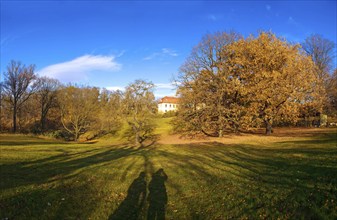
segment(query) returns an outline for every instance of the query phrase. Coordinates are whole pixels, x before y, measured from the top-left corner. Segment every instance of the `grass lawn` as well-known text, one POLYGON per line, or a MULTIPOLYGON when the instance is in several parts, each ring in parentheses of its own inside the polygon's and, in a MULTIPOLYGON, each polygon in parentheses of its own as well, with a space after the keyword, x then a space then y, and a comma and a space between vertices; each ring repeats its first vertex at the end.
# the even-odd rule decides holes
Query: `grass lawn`
MULTIPOLYGON (((170 141, 162 141, 147 147, 135 148, 130 145, 111 142, 108 139, 90 143, 67 143, 20 135, 0 135, 0 188, 0 219, 138 219, 145 219, 164 215, 166 219, 337 219, 337 134, 336 129, 295 130, 293 135, 276 134, 270 137, 254 135, 229 136, 222 139, 211 139, 193 142, 187 140, 179 142, 174 135, 170 141)), ((169 140, 171 136, 167 134, 165 139, 169 140)), ((163 130, 167 132, 166 126, 163 130)))

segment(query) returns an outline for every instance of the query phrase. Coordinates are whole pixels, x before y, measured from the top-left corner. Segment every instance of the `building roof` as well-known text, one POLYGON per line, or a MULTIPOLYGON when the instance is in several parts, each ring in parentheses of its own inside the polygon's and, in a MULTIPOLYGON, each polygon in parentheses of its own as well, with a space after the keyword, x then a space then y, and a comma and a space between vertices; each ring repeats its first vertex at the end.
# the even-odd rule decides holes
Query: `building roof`
POLYGON ((179 100, 179 98, 170 96, 166 96, 164 97, 158 101, 160 102, 158 103, 170 103, 177 104, 179 100))

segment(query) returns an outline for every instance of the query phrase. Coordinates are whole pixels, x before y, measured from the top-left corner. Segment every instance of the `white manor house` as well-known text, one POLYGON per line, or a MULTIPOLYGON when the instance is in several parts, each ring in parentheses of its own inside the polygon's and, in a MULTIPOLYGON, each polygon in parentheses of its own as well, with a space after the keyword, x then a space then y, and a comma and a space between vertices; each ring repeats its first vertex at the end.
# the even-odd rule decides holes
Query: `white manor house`
POLYGON ((178 105, 179 105, 178 102, 179 99, 176 97, 169 96, 165 96, 159 100, 158 107, 158 113, 165 113, 171 111, 177 111, 178 105))

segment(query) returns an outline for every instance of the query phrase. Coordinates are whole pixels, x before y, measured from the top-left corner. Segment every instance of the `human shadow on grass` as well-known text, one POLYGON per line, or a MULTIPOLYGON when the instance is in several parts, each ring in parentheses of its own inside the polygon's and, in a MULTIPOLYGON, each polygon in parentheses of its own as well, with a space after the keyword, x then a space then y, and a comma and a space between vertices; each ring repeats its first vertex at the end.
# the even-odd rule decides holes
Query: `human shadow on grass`
MULTIPOLYGON (((115 211, 109 218, 109 220, 125 220, 123 219, 133 220, 140 219, 143 208, 144 210, 146 199, 146 185, 147 185, 145 172, 141 172, 137 178, 133 181, 128 190, 127 196, 124 200, 115 211)), ((165 181, 169 178, 162 168, 154 173, 148 187, 149 193, 147 200, 149 204, 147 215, 147 220, 161 220, 165 219, 166 207, 168 199, 165 183, 165 181)))
POLYGON ((161 168, 152 175, 152 179, 150 183, 148 188, 149 190, 149 197, 148 195, 149 206, 147 215, 147 219, 150 220, 161 220, 165 219, 166 207, 168 199, 167 194, 165 183, 165 182, 168 178, 167 174, 166 174, 162 168, 161 168))
POLYGON ((127 196, 117 209, 109 218, 111 220, 122 220, 126 219, 130 220, 134 220, 138 219, 144 205, 146 196, 146 176, 145 172, 141 172, 137 178, 133 181, 128 190, 128 192, 127 196))

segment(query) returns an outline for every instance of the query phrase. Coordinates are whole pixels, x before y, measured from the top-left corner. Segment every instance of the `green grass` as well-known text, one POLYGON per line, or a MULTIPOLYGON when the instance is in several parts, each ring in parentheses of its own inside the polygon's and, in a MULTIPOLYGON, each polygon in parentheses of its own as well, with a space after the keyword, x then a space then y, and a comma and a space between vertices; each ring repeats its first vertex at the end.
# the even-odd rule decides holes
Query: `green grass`
POLYGON ((156 126, 155 133, 161 135, 169 135, 171 132, 172 128, 171 124, 170 124, 173 119, 174 121, 174 117, 169 117, 167 118, 155 118, 155 120, 154 121, 156 126))
MULTIPOLYGON (((230 137, 224 141, 174 145, 170 144, 156 144, 138 149, 125 144, 110 143, 106 140, 91 144, 67 143, 20 135, 0 135, 1 164, 0 169, 0 219, 103 219, 134 218, 139 215, 139 219, 145 219, 149 210, 163 214, 160 203, 166 205, 165 219, 337 219, 337 142, 335 129, 307 137, 265 137, 253 136, 249 138, 230 137), (168 179, 151 176, 161 168, 166 173, 168 179), (141 172, 145 172, 145 178, 140 177, 141 172), (145 189, 147 198, 143 198, 145 189)), ((168 131, 166 125, 159 133, 163 134, 168 131)), ((170 119, 163 119, 166 123, 170 119)))

